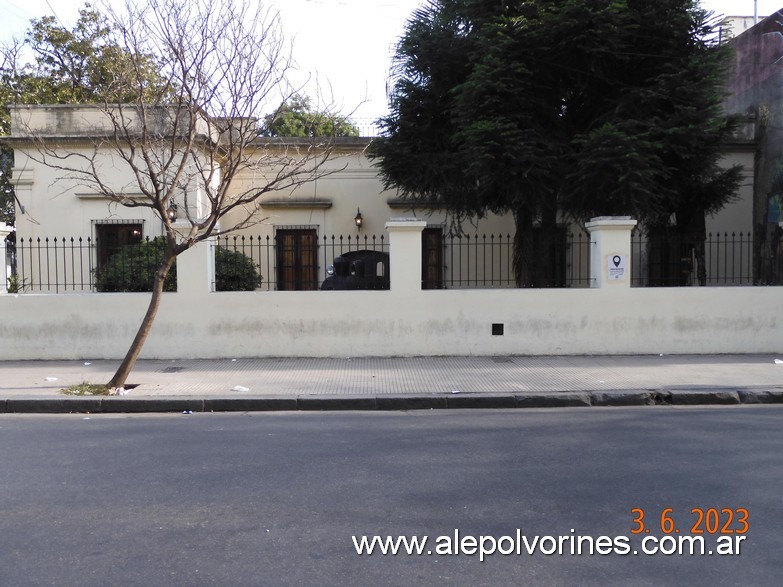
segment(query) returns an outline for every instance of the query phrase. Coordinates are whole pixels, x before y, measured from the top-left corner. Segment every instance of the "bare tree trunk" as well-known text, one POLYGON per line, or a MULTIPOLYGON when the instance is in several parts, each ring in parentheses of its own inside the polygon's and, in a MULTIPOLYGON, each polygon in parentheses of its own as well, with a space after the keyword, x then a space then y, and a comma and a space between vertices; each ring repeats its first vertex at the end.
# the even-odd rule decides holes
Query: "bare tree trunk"
POLYGON ((698 229, 694 237, 696 241, 694 244, 695 248, 695 253, 697 264, 697 278, 700 286, 707 286, 706 249, 705 245, 706 239, 706 220, 704 212, 700 211, 698 218, 697 225, 698 229))
POLYGON ((543 205, 542 210, 542 215, 538 246, 538 250, 533 252, 539 265, 534 286, 548 288, 561 286, 557 281, 558 270, 557 213, 556 205, 543 205))
POLYGON ((160 305, 165 280, 176 258, 175 254, 167 252, 162 264, 156 273, 150 302, 146 313, 141 323, 136 335, 121 364, 107 385, 110 389, 124 386, 128 377, 133 369, 144 344, 148 336, 160 305))
POLYGON ((678 285, 687 286, 692 284, 694 271, 693 262, 695 262, 696 278, 698 285, 705 286, 707 281, 705 244, 706 238, 706 223, 705 214, 702 209, 687 209, 683 211, 678 211, 676 215, 677 219, 677 231, 680 248, 680 272, 678 285))
POLYGON ((697 276, 698 284, 703 287, 707 285, 707 279, 706 256, 705 245, 706 235, 699 235, 699 240, 696 241, 694 245, 695 249, 695 256, 697 264, 697 276))
MULTIPOLYGON (((340 171, 340 166, 325 165, 332 155, 334 143, 329 137, 312 137, 291 141, 278 138, 259 139, 260 117, 276 100, 290 101, 302 88, 288 82, 293 63, 279 17, 256 0, 138 0, 115 10, 107 8, 107 32, 98 40, 116 48, 117 67, 94 88, 89 89, 93 104, 73 105, 73 115, 95 121, 81 129, 78 136, 92 146, 83 150, 63 149, 59 139, 47 130, 31 124, 30 112, 19 118, 20 132, 34 148, 25 148, 26 155, 80 186, 101 195, 118 205, 149 210, 163 221, 167 249, 161 266, 157 269, 147 312, 123 361, 107 385, 117 387, 124 385, 150 332, 159 307, 165 278, 179 253, 213 235, 224 235, 260 223, 258 200, 268 193, 285 193, 340 171), (184 230, 174 231, 168 216, 177 217, 178 209, 184 230), (237 180, 247 170, 260 180, 246 183, 237 180)), ((335 122, 342 118, 328 109, 317 108, 312 114, 335 122)))

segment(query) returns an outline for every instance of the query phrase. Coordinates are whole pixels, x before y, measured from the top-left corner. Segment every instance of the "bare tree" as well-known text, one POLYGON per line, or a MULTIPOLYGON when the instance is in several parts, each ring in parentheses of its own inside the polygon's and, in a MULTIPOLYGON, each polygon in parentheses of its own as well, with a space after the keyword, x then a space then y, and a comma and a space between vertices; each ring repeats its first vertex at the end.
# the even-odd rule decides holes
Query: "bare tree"
POLYGON ((329 137, 316 137, 289 143, 279 138, 259 138, 257 124, 260 117, 300 90, 288 83, 292 57, 277 15, 248 0, 148 0, 140 5, 128 0, 122 12, 106 8, 119 52, 115 68, 99 90, 104 102, 93 105, 96 120, 91 120, 90 149, 76 151, 63 149, 58 141, 29 128, 27 133, 36 145, 34 158, 78 180, 83 185, 123 206, 151 208, 163 223, 166 246, 164 257, 156 274, 149 306, 128 352, 107 386, 120 387, 125 383, 148 336, 160 304, 165 279, 178 255, 204 240, 258 223, 258 198, 271 191, 290 190, 332 172, 322 167, 333 151, 329 137), (116 169, 124 168, 131 180, 118 185, 116 169), (252 172, 252 185, 238 181, 239 175, 252 172), (177 210, 183 222, 174 223, 167 212, 177 210))

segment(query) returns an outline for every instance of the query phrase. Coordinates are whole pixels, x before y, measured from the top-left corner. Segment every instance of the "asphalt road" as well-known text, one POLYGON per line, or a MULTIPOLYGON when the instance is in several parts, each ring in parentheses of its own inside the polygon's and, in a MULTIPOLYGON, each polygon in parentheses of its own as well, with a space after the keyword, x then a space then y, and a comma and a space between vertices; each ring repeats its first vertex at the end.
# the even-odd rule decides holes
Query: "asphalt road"
POLYGON ((783 575, 783 508, 780 497, 783 474, 783 408, 768 407, 422 411, 406 413, 291 413, 62 416, 0 415, 0 585, 575 585, 777 585, 783 575), (357 555, 352 536, 429 536, 422 555, 357 555), (649 550, 671 550, 679 536, 697 536, 698 529, 710 554, 642 554, 643 537, 649 550), (490 550, 494 539, 499 550, 519 549, 523 554, 468 554, 478 543, 490 550), (585 552, 593 539, 594 554, 570 554, 580 535, 585 552), (716 555, 719 539, 741 553, 716 555), (608 537, 610 554, 598 554, 600 536, 608 537), (563 554, 547 554, 559 539, 563 554), (452 555, 455 541, 464 552, 452 555))

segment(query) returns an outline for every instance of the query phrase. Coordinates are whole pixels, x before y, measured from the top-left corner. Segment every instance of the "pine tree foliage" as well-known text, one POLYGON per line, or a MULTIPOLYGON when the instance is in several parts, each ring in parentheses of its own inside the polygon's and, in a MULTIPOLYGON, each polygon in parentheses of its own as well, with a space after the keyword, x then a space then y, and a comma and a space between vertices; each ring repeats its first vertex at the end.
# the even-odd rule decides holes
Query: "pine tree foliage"
POLYGON ((732 127, 720 111, 727 48, 715 43, 711 17, 692 0, 539 0, 533 1, 431 0, 414 13, 397 48, 389 115, 380 121, 385 135, 371 149, 388 188, 397 188, 403 196, 444 206, 458 220, 491 212, 513 214, 516 221, 515 267, 518 285, 550 285, 554 261, 552 240, 559 217, 581 220, 600 215, 632 215, 651 227, 674 220, 691 230, 706 213, 716 211, 732 198, 739 184, 739 169, 720 169, 720 148, 732 127), (533 242, 534 225, 538 227, 538 252, 533 242), (536 270, 530 265, 534 257, 544 265, 536 270))

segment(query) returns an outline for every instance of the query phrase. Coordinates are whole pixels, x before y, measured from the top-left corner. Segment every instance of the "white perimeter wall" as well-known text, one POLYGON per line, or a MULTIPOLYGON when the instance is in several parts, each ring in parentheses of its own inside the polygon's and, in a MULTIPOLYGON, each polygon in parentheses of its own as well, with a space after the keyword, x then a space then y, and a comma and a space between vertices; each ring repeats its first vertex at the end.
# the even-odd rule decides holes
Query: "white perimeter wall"
MULTIPOLYGON (((777 322, 782 289, 773 287, 750 288, 685 288, 609 290, 597 289, 551 290, 476 290, 423 291, 402 296, 391 291, 367 292, 238 292, 195 295, 165 293, 162 307, 142 355, 147 358, 229 358, 275 356, 388 356, 544 354, 749 353, 783 353, 782 323, 777 322), (504 336, 492 336, 492 323, 504 323, 504 336)), ((62 294, 58 295, 8 295, 0 297, 0 357, 4 360, 43 359, 122 358, 146 309, 148 294, 62 294)))
MULTIPOLYGON (((406 276, 393 270, 391 291, 236 292, 209 293, 209 246, 203 245, 182 255, 178 261, 179 293, 166 293, 142 358, 229 358, 279 356, 323 357, 465 355, 768 353, 783 353, 783 320, 779 323, 781 287, 691 288, 630 288, 627 282, 597 279, 599 286, 591 289, 515 290, 422 290, 404 285, 416 273, 406 276), (492 336, 492 324, 503 324, 504 335, 492 336)), ((125 354, 146 309, 150 294, 44 294, 0 295, 0 360, 120 358, 125 354)), ((410 231, 392 239, 392 254, 420 240, 418 232, 410 231)))

